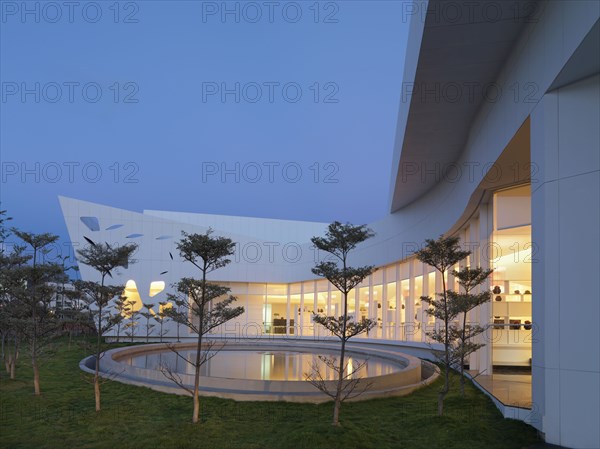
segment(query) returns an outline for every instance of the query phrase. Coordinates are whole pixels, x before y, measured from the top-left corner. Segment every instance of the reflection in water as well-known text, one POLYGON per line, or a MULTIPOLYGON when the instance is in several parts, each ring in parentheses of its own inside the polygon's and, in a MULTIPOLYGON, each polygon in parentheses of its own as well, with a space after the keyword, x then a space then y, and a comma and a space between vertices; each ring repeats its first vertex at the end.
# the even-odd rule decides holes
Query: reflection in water
MULTIPOLYGON (((222 350, 201 367, 201 376, 249 379, 258 380, 283 380, 294 381, 305 380, 305 373, 311 372, 313 364, 317 364, 320 370, 329 381, 335 379, 335 373, 320 360, 317 354, 288 351, 260 351, 222 350)), ((121 362, 140 368, 158 369, 161 364, 166 364, 177 373, 184 374, 194 374, 193 366, 183 360, 171 351, 162 351, 122 358, 121 362)), ((355 375, 362 378, 388 374, 402 370, 400 366, 382 359, 370 358, 355 375)), ((348 370, 365 362, 364 358, 348 357, 348 370)), ((180 351, 181 356, 189 360, 195 359, 196 352, 192 350, 180 351)), ((323 354, 331 358, 332 354, 323 354)))

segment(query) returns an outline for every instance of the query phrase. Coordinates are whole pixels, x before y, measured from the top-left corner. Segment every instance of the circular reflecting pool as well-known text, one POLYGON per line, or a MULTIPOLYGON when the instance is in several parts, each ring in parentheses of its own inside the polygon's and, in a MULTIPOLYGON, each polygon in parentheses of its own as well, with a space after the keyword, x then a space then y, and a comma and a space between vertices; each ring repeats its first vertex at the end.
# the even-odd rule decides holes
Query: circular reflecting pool
MULTIPOLYGON (((212 377, 257 380, 270 381, 300 381, 306 379, 306 373, 312 372, 313 367, 317 367, 326 380, 335 380, 335 372, 327 366, 326 359, 336 358, 336 354, 326 353, 312 353, 284 350, 224 350, 218 352, 201 367, 201 376, 212 377)), ((119 362, 138 368, 158 370, 163 366, 168 366, 170 370, 180 374, 194 374, 194 367, 183 359, 195 360, 196 350, 179 350, 179 356, 170 350, 164 350, 132 355, 119 358, 119 362)), ((386 375, 400 371, 404 368, 398 363, 375 357, 358 356, 350 354, 346 359, 348 363, 347 369, 349 374, 355 371, 354 376, 363 378, 386 375)))

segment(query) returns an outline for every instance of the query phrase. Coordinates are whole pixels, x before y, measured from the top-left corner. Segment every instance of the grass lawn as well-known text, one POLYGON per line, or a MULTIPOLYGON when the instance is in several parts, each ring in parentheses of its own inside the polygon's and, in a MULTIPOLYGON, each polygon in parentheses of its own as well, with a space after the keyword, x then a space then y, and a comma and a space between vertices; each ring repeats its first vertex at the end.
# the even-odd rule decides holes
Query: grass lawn
POLYGON ((447 397, 445 417, 436 417, 436 402, 440 381, 405 397, 373 400, 343 404, 341 412, 341 429, 330 426, 332 404, 315 405, 284 403, 238 402, 213 398, 201 398, 202 422, 198 425, 191 424, 192 400, 188 397, 165 394, 116 382, 106 382, 102 387, 102 412, 95 414, 93 386, 87 382, 78 367, 79 361, 87 354, 77 345, 68 350, 66 343, 60 342, 55 357, 44 362, 41 368, 41 397, 34 397, 31 369, 26 354, 21 355, 16 380, 11 381, 2 366, 0 377, 0 448, 24 448, 107 448, 118 449, 135 448, 336 449, 462 448, 489 449, 527 448, 538 441, 535 430, 522 422, 503 419, 490 400, 469 384, 465 400, 459 398, 456 376, 453 392, 447 397))

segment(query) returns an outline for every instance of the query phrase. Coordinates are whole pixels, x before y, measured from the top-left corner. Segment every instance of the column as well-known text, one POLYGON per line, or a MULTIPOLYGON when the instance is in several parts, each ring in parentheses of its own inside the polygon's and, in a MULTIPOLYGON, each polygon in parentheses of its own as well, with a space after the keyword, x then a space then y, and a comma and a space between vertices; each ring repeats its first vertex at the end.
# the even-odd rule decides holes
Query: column
POLYGON ((404 338, 401 332, 401 317, 402 303, 403 305, 401 286, 400 267, 400 263, 397 263, 395 267, 396 271, 396 305, 395 318, 394 339, 398 340, 402 340, 404 338))
MULTIPOLYGON (((490 269, 490 261, 488 255, 490 247, 490 239, 493 223, 493 209, 487 204, 480 205, 479 222, 479 228, 478 233, 480 238, 479 257, 479 266, 484 269, 490 269)), ((492 351, 493 351, 491 338, 492 334, 491 328, 482 335, 483 341, 487 345, 479 350, 478 365, 476 369, 480 372, 484 372, 489 375, 493 374, 492 367, 492 351)), ((480 306, 479 311, 479 321, 482 326, 486 326, 492 321, 492 303, 487 303, 480 306)), ((489 290, 490 286, 489 278, 481 287, 489 290)))
POLYGON ((409 267, 409 293, 407 303, 405 307, 405 325, 406 337, 408 341, 416 341, 415 335, 417 331, 415 324, 415 301, 414 297, 415 291, 414 266, 414 260, 410 258, 407 262, 409 267))
POLYGON ((382 300, 381 298, 382 304, 382 338, 388 339, 391 337, 388 333, 388 322, 387 318, 388 312, 387 284, 387 268, 383 266, 382 271, 382 300))
POLYGON ((299 321, 298 326, 299 324, 299 335, 302 336, 304 335, 304 312, 305 314, 304 305, 304 282, 301 282, 300 285, 300 312, 299 312, 297 320, 299 321))

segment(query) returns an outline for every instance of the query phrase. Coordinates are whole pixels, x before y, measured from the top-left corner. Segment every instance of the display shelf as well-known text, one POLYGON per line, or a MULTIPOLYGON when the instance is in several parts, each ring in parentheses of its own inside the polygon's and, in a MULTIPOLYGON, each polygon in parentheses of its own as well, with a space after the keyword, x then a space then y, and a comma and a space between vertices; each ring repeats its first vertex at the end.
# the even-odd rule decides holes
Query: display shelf
POLYGON ((532 299, 532 293, 526 294, 517 294, 513 293, 509 294, 504 293, 496 294, 492 292, 492 302, 519 302, 531 303, 532 299), (499 296, 501 299, 500 301, 496 300, 499 296))
POLYGON ((531 303, 523 302, 494 302, 492 308, 493 315, 512 316, 526 316, 531 317, 532 313, 532 307, 531 303))

